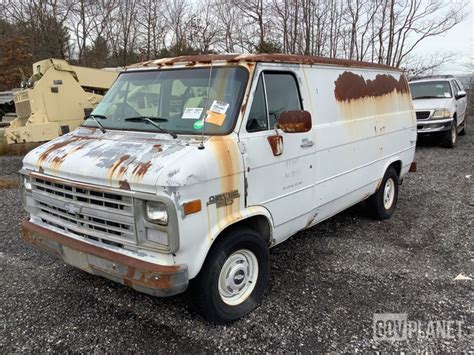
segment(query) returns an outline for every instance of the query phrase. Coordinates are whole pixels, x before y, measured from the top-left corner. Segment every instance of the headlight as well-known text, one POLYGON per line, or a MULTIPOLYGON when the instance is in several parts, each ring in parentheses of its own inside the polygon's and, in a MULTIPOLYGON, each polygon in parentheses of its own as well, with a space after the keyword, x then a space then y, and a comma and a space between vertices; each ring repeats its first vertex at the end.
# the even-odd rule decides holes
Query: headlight
POLYGON ((433 114, 432 119, 443 119, 450 118, 450 112, 448 110, 444 109, 442 110, 436 110, 433 114))
POLYGON ((25 189, 25 190, 30 191, 32 190, 32 186, 31 181, 29 177, 24 176, 23 179, 23 185, 25 189))
POLYGON ((167 225, 168 221, 168 213, 165 204, 164 204, 160 202, 151 201, 147 201, 146 204, 146 216, 149 221, 160 224, 161 225, 167 225))

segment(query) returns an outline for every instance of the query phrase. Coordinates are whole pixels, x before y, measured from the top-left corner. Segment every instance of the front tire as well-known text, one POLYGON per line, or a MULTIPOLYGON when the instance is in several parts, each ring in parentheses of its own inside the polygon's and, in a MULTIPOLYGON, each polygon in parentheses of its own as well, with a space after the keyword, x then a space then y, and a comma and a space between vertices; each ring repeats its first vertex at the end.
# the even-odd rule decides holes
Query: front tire
POLYGON ((369 201, 369 205, 372 211, 373 216, 377 219, 383 220, 391 217, 395 210, 398 199, 399 185, 399 177, 396 171, 393 167, 389 167, 386 172, 379 187, 375 193, 370 197, 369 201))
POLYGON ((456 146, 458 133, 457 132, 457 125, 456 121, 453 121, 450 130, 446 135, 444 139, 443 146, 447 148, 453 148, 456 146))
POLYGON ((259 234, 252 229, 242 228, 231 232, 216 241, 212 247, 199 274, 193 282, 192 289, 194 305, 197 311, 203 318, 214 323, 223 324, 237 320, 253 310, 261 300, 268 284, 270 269, 270 262, 268 246, 259 234))

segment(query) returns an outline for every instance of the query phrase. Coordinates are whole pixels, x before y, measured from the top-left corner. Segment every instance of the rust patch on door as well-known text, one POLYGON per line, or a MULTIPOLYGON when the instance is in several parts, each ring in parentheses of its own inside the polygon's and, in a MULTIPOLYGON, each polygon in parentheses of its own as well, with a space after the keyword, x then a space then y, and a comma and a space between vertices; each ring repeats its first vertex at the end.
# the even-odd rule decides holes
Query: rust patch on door
POLYGON ((283 152, 283 137, 279 135, 274 135, 276 136, 271 136, 267 137, 267 139, 271 147, 273 155, 276 156, 278 156, 282 154, 283 152))
POLYGON ((343 72, 335 82, 334 94, 337 101, 348 101, 371 97, 380 97, 391 93, 395 91, 402 94, 408 94, 409 90, 407 81, 404 75, 400 75, 400 80, 395 79, 392 75, 382 74, 377 75, 374 80, 364 79, 362 75, 359 75, 348 71, 343 72))

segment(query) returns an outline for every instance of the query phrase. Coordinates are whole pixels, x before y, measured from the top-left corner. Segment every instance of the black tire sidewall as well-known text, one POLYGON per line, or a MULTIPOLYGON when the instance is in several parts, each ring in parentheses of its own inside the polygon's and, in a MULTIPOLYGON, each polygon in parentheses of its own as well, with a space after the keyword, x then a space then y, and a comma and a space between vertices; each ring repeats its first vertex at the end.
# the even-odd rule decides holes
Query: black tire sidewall
POLYGON ((374 204, 375 212, 378 218, 382 219, 386 219, 390 218, 395 211, 398 199, 399 187, 399 178, 397 173, 393 167, 389 167, 386 172, 382 180, 381 184, 379 188, 374 196, 374 204), (394 198, 392 204, 389 209, 386 209, 383 202, 384 196, 384 192, 386 183, 388 179, 393 179, 395 192, 394 193, 394 198))
POLYGON ((457 128, 457 122, 455 121, 454 120, 449 130, 446 135, 445 140, 444 146, 448 148, 454 148, 456 145, 458 137, 457 128), (454 142, 453 141, 452 136, 453 128, 455 133, 456 138, 454 142))
POLYGON ((262 298, 268 283, 270 271, 270 261, 268 247, 265 241, 254 231, 250 229, 236 230, 224 236, 213 245, 199 274, 194 283, 196 284, 194 288, 196 310, 206 319, 215 323, 222 324, 234 321, 251 312, 258 304, 262 298), (234 306, 227 305, 221 298, 218 289, 218 282, 221 269, 228 257, 236 251, 243 249, 247 249, 254 253, 257 259, 259 269, 257 281, 254 289, 247 299, 241 304, 234 306))

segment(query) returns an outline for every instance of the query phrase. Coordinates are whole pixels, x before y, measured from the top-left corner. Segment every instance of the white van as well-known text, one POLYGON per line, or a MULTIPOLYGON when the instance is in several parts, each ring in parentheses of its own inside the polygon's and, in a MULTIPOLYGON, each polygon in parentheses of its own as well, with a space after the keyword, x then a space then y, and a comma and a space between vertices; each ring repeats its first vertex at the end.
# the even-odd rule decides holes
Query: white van
POLYGON ((389 219, 396 207, 399 183, 413 162, 417 135, 416 119, 407 82, 401 70, 381 65, 305 56, 263 55, 225 55, 178 57, 141 63, 123 72, 98 106, 80 128, 32 151, 24 158, 22 171, 24 205, 31 217, 22 223, 23 238, 37 247, 59 256, 67 263, 93 274, 100 275, 151 295, 166 296, 184 292, 191 281, 194 302, 199 312, 210 321, 223 323, 237 319, 256 307, 266 288, 269 277, 269 248, 367 198, 376 218, 389 219))

